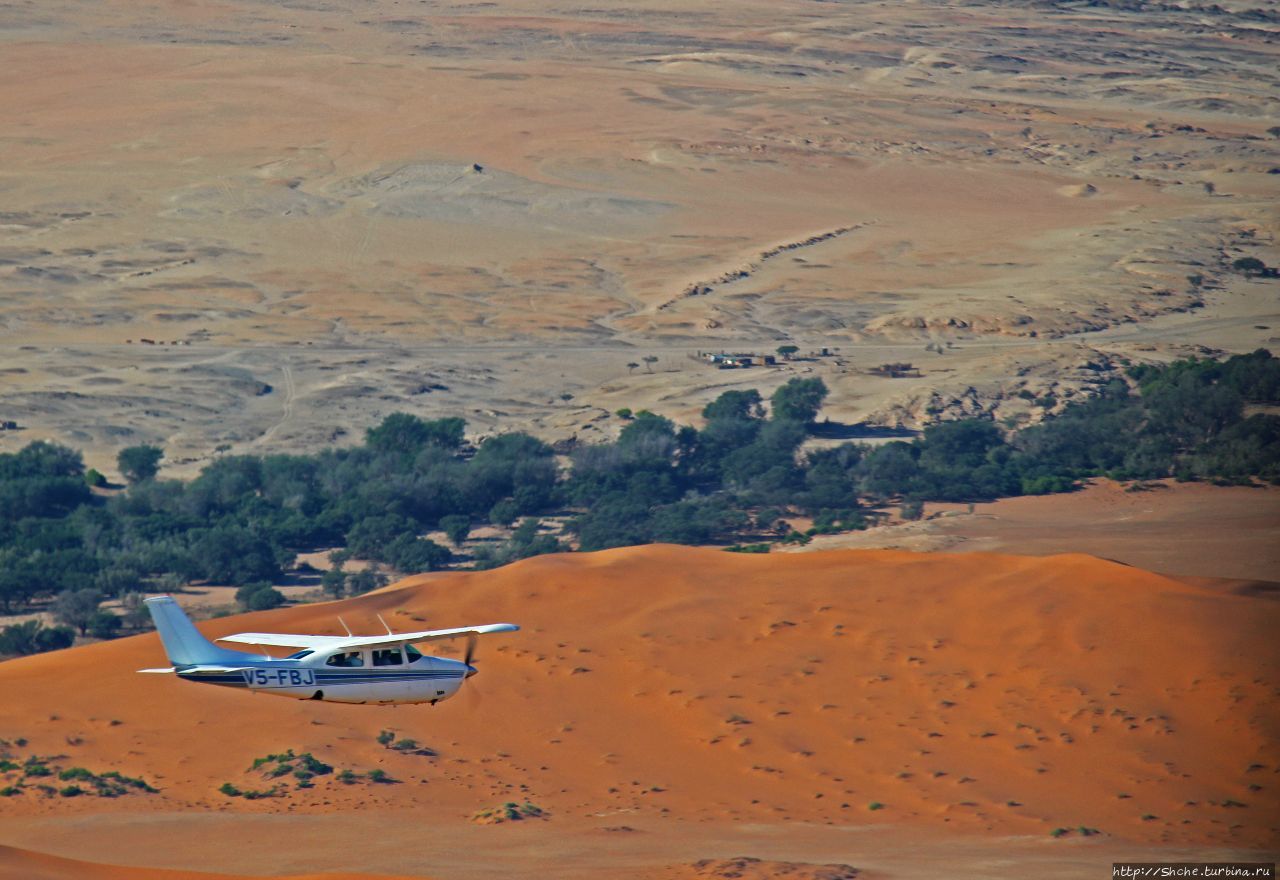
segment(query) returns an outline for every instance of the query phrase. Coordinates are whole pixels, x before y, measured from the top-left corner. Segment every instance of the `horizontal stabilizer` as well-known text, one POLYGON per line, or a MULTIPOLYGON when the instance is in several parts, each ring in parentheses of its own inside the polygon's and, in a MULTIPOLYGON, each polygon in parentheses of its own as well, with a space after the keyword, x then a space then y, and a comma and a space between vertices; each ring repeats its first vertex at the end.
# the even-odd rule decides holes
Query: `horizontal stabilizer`
POLYGON ((365 636, 337 636, 261 633, 242 633, 219 638, 218 641, 259 646, 269 646, 307 648, 314 650, 334 650, 367 647, 394 646, 492 633, 517 631, 520 627, 507 623, 500 623, 469 627, 408 633, 365 636))
POLYGON ((149 668, 136 670, 139 673, 150 673, 157 674, 174 673, 175 669, 172 667, 167 668, 149 668))

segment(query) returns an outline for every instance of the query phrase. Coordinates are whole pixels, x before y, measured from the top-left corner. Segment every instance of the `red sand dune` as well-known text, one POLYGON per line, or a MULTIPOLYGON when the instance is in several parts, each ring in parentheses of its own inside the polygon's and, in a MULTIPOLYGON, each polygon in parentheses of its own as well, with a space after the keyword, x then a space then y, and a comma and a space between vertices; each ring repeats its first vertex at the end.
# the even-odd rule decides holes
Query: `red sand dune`
POLYGON ((213 636, 242 630, 340 633, 338 613, 357 631, 378 632, 377 612, 399 630, 512 620, 524 631, 483 641, 476 676, 458 698, 435 707, 386 708, 297 702, 133 673, 165 662, 158 639, 148 635, 0 664, 0 739, 26 738, 25 752, 64 756, 59 763, 146 777, 162 791, 113 799, 43 797, 30 792, 0 801, 0 810, 12 816, 203 809, 280 813, 375 808, 411 810, 425 822, 464 823, 477 809, 527 799, 550 812, 548 832, 618 811, 693 820, 893 824, 1043 836, 1053 828, 1085 826, 1133 842, 1270 847, 1280 843, 1276 706, 1278 608, 1275 600, 1208 589, 1083 555, 1045 557, 857 551, 751 557, 704 549, 654 546, 533 559, 495 571, 423 575, 360 598, 211 621, 201 626, 213 636), (255 757, 288 748, 310 752, 339 768, 382 768, 403 785, 339 784, 331 776, 287 797, 248 801, 219 794, 221 783, 268 786, 247 769, 255 757), (385 727, 435 753, 403 754, 381 747, 374 738, 385 727))
MULTIPOLYGON (((105 865, 47 855, 0 845, 0 880, 250 880, 240 875, 105 865)), ((396 880, 387 876, 343 873, 339 874, 316 874, 281 876, 274 880, 396 880)))

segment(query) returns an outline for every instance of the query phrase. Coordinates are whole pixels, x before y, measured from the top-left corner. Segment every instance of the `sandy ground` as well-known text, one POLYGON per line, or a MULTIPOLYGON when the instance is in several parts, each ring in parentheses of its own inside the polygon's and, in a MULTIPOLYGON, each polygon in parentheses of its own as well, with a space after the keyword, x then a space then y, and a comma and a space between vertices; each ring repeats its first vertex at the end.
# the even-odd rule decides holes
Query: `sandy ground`
POLYGON ((1253 854, 1277 848, 1275 712, 1277 606, 1273 599, 1192 585, 1094 557, 846 551, 749 557, 713 550, 655 546, 531 560, 491 572, 429 574, 357 599, 207 622, 208 634, 253 630, 340 632, 337 613, 358 631, 375 630, 379 612, 398 628, 503 620, 520 622, 522 632, 487 640, 466 693, 440 706, 387 709, 293 702, 132 673, 163 662, 154 634, 0 664, 0 736, 13 756, 43 755, 54 765, 143 776, 161 791, 111 799, 45 797, 31 790, 4 800, 0 843, 95 862, 244 873, 340 870, 435 876, 687 876, 698 859, 749 855, 773 860, 872 866, 884 876, 923 877, 948 858, 975 877, 1025 860, 1063 878, 1130 852, 1154 856, 1253 854), (227 798, 218 786, 268 787, 252 759, 289 748, 310 751, 338 769, 384 769, 397 783, 344 785, 322 776, 314 788, 256 801, 227 798), (550 817, 494 826, 468 821, 480 809, 515 800, 537 803, 550 817), (418 740, 419 752, 393 752, 375 742, 382 728, 418 740))
POLYGON ((1276 20, 1244 3, 1134 11, 1054 5, 731 3, 704 10, 668 0, 637 0, 583 8, 530 0, 475 4, 170 2, 92 7, 58 1, 1 10, 0 110, 7 121, 0 185, 0 413, 25 429, 0 433, 0 450, 49 436, 85 449, 91 463, 110 473, 119 447, 146 441, 165 445, 171 473, 188 473, 219 451, 291 451, 350 441, 388 411, 466 415, 476 434, 523 426, 547 438, 609 436, 620 405, 688 419, 724 387, 774 387, 794 374, 820 374, 832 387, 832 418, 916 427, 931 416, 991 412, 1014 423, 1041 415, 1016 390, 1067 397, 1115 374, 1122 358, 1168 358, 1210 347, 1235 351, 1276 344, 1276 282, 1242 278, 1227 265, 1245 254, 1276 264, 1277 137, 1276 20), (840 357, 727 375, 688 360, 701 347, 771 351, 785 341, 840 357), (916 361, 920 379, 876 379, 866 371, 887 361, 916 361))
POLYGON ((993 551, 1034 555, 1084 553, 1171 575, 1251 581, 1280 581, 1280 487, 1220 487, 1164 481, 1145 483, 1144 491, 1131 491, 1133 485, 1098 479, 1076 493, 1004 499, 972 505, 929 503, 923 521, 891 524, 845 535, 818 536, 805 547, 778 548, 783 552, 808 552, 842 548, 879 548, 962 552, 993 551))
MULTIPOLYGON (((9 847, 0 847, 0 877, 4 880, 125 880, 229 880, 242 880, 239 875, 217 874, 168 868, 152 869, 135 866, 103 865, 72 859, 61 858, 9 847)), ((320 874, 296 875, 281 878, 281 880, 395 880, 395 878, 362 874, 324 872, 320 874)))

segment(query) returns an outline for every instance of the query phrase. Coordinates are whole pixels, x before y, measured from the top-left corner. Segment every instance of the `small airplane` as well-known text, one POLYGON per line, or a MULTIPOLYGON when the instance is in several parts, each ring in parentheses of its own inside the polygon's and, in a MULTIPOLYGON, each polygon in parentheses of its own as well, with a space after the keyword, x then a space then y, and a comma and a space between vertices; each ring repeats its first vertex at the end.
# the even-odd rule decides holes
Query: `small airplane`
POLYGON ((396 634, 388 626, 386 635, 362 636, 336 636, 259 633, 244 633, 223 637, 217 641, 250 645, 300 648, 285 658, 259 657, 241 651, 219 648, 201 634, 171 596, 161 596, 144 599, 173 667, 138 670, 143 673, 172 673, 185 680, 230 687, 300 699, 359 704, 435 704, 458 693, 464 681, 478 672, 472 663, 480 634, 517 631, 519 627, 510 623, 396 634), (466 637, 466 653, 463 661, 423 655, 412 644, 466 637))

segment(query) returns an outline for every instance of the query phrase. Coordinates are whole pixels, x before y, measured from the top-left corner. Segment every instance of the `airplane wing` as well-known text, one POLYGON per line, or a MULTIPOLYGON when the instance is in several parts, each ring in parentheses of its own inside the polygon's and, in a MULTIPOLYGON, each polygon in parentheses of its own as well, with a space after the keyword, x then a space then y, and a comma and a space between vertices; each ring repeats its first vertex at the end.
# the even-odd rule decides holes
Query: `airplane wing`
POLYGON ((326 636, 261 633, 241 633, 214 639, 218 641, 263 646, 307 648, 315 650, 340 647, 351 641, 352 637, 346 636, 326 636))
MULTIPOLYGON (((221 674, 231 672, 238 672, 254 667, 247 667, 203 664, 182 669, 181 673, 185 675, 194 676, 205 674, 221 674)), ((180 672, 175 666, 167 668, 149 668, 137 670, 138 673, 166 674, 180 672)))
POLYGON ((488 633, 517 631, 520 627, 507 623, 405 633, 364 636, 325 636, 263 633, 242 633, 216 639, 219 641, 252 645, 309 648, 315 650, 392 646, 433 641, 488 633))

